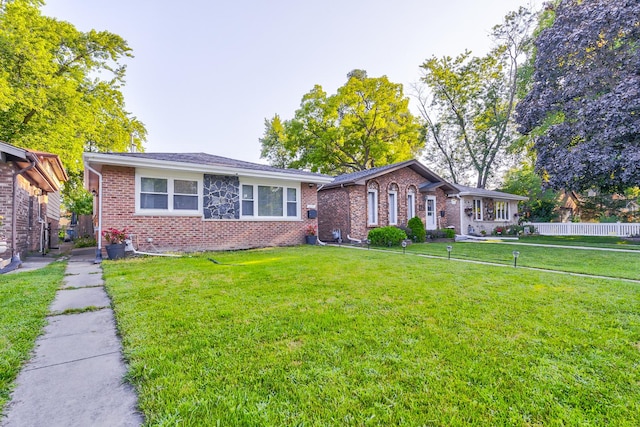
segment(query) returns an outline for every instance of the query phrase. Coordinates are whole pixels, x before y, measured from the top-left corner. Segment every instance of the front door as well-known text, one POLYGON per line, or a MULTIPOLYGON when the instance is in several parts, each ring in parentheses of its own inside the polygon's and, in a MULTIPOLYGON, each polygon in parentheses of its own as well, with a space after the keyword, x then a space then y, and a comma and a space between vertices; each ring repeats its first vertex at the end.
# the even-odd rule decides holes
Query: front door
POLYGON ((436 230, 436 196, 426 196, 426 230, 436 230))

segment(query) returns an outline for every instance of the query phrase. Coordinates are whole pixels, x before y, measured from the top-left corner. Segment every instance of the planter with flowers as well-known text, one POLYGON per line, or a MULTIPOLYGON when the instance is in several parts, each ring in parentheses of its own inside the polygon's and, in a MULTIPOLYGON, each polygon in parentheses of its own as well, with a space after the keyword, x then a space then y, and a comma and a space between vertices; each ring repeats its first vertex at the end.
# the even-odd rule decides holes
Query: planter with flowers
POLYGON ((308 225, 305 231, 305 239, 307 244, 314 245, 317 243, 317 229, 315 225, 308 225))
POLYGON ((102 232, 102 236, 108 243, 105 247, 109 259, 114 260, 124 258, 125 254, 125 239, 127 235, 128 231, 126 228, 120 230, 115 228, 108 228, 102 232))

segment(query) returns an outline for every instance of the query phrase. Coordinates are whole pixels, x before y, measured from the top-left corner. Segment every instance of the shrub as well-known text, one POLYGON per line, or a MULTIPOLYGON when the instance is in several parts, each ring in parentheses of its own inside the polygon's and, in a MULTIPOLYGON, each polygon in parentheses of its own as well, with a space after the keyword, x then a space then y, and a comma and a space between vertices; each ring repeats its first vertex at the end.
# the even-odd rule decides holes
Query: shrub
POLYGON ((402 229, 392 226, 388 226, 386 227, 376 228, 371 230, 368 235, 368 238, 373 246, 390 246, 399 245, 401 241, 407 238, 406 233, 402 229))
POLYGON ((449 239, 455 238, 455 229, 450 228, 446 228, 442 230, 446 238, 451 238, 449 239))
POLYGON ((444 229, 428 230, 426 233, 430 239, 448 238, 453 239, 451 238, 455 238, 455 229, 445 228, 444 229))
POLYGON ((408 228, 412 231, 409 233, 407 233, 408 237, 414 241, 420 243, 425 241, 426 235, 426 231, 423 223, 421 219, 417 216, 412 218, 408 221, 408 228))

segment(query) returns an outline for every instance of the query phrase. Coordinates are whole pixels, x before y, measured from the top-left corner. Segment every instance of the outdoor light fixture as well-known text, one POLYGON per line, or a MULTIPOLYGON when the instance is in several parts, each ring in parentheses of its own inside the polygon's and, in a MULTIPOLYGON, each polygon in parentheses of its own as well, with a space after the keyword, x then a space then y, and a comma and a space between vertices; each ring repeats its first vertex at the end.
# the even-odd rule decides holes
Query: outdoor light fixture
POLYGON ((449 260, 451 256, 452 246, 450 245, 448 245, 446 248, 448 252, 448 258, 449 260))
POLYGON ((520 253, 519 251, 514 251, 512 252, 514 259, 514 268, 517 267, 517 260, 520 253))
POLYGON ((403 249, 403 254, 405 254, 407 245, 407 242, 406 241, 402 241, 401 245, 403 249))
POLYGON ((370 249, 370 245, 371 241, 370 239, 366 239, 366 242, 368 250, 370 249))

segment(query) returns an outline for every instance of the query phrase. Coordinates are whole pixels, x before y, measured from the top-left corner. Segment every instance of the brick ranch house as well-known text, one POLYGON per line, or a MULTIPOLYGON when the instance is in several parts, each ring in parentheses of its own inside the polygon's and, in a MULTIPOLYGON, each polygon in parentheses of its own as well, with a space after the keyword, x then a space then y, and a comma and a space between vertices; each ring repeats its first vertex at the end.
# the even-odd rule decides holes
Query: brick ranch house
POLYGON ((390 225, 406 226, 409 219, 415 216, 420 217, 428 230, 447 227, 458 222, 459 210, 449 208, 447 201, 447 192, 457 192, 453 186, 416 160, 411 160, 403 162, 337 176, 332 183, 320 187, 318 194, 319 224, 319 240, 333 241, 335 231, 340 229, 341 237, 346 241, 348 237, 361 240, 366 239, 370 229, 390 225))
POLYGON ((0 141, 0 217, 0 272, 9 270, 8 263, 15 267, 19 266, 21 254, 32 251, 39 251, 52 245, 57 245, 57 233, 60 217, 61 187, 69 178, 58 156, 54 154, 19 148, 0 141), (49 236, 48 230, 53 231, 49 236))
MULTIPOLYGON (((113 228, 121 229, 125 227, 131 232, 133 247, 142 252, 214 250, 225 250, 300 244, 304 242, 305 230, 309 225, 317 227, 317 186, 331 182, 332 177, 298 170, 282 169, 201 153, 84 153, 85 187, 95 194, 94 208, 97 231, 113 228)), ((104 243, 99 236, 99 248, 104 243)))
POLYGON ((495 226, 517 223, 517 202, 528 198, 490 190, 478 189, 449 183, 415 159, 398 163, 338 176, 329 184, 320 186, 318 190, 319 240, 333 241, 338 232, 345 241, 349 238, 365 240, 370 229, 389 225, 406 226, 410 218, 417 216, 422 220, 427 230, 450 227, 454 228, 457 234, 467 234, 484 229, 489 233, 495 226))

